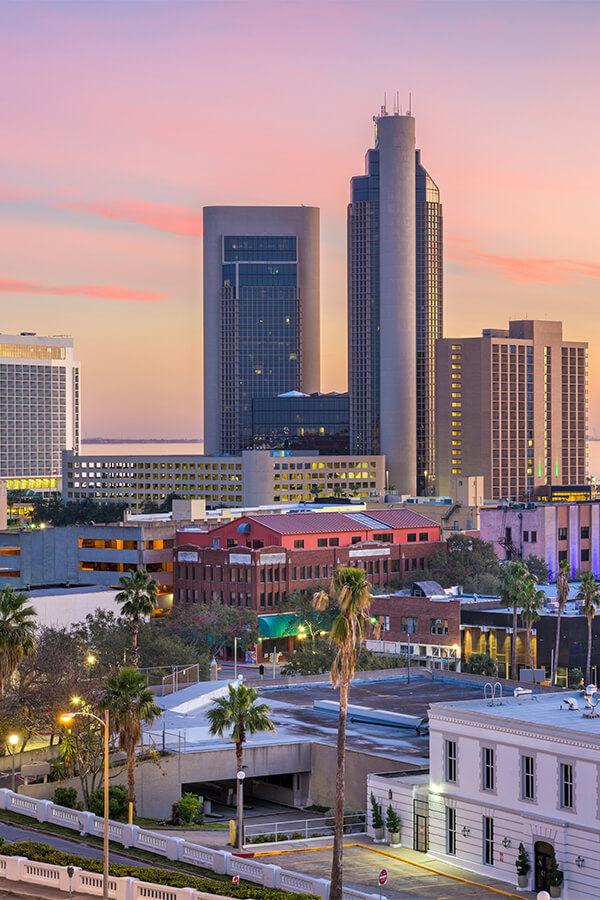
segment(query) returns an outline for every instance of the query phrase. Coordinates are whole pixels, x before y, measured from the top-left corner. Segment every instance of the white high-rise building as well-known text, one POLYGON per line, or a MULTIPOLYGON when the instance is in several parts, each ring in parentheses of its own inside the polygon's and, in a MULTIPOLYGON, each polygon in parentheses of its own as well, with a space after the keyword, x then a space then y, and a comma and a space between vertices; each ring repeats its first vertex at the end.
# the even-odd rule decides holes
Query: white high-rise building
POLYGON ((42 336, 24 332, 19 335, 0 335, 0 478, 6 479, 7 490, 51 491, 60 489, 62 450, 79 450, 80 434, 80 405, 79 362, 74 360, 73 339, 65 336, 42 336))

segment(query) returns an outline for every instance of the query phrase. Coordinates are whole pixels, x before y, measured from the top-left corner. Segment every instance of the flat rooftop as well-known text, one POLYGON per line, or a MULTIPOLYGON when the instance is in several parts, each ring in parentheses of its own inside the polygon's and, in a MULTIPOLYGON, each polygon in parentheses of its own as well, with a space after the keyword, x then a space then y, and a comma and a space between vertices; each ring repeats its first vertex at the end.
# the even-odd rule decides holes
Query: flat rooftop
MULTIPOLYGON (((431 711, 435 714, 438 710, 464 718, 465 713, 473 713, 473 720, 486 723, 511 722, 522 728, 529 727, 532 731, 549 730, 567 732, 589 738, 596 738, 600 743, 600 716, 593 718, 587 718, 583 715, 585 708, 583 691, 574 690, 560 692, 527 694, 519 697, 504 696, 501 703, 496 699, 493 706, 490 699, 471 699, 448 702, 433 702, 431 711), (566 698, 574 698, 579 708, 571 710, 565 702, 566 698)), ((600 702, 600 698, 597 694, 595 698, 600 702)))

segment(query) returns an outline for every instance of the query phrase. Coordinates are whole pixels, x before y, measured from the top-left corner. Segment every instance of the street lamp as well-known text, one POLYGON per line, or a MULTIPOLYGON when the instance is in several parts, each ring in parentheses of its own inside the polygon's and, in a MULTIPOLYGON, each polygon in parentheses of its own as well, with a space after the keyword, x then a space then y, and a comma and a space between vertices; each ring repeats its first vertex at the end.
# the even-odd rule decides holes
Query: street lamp
POLYGON ((11 789, 14 794, 15 791, 16 782, 15 777, 15 749, 19 739, 18 735, 12 734, 8 737, 8 741, 11 747, 12 757, 12 778, 11 789))
POLYGON ((90 665, 94 665, 96 662, 96 658, 93 654, 89 654, 87 657, 87 663, 90 665))
POLYGON ((243 783, 246 776, 243 771, 237 771, 237 837, 236 844, 239 851, 243 850, 243 783))
POLYGON ((109 712, 105 709, 104 719, 88 711, 82 711, 62 714, 59 718, 63 724, 69 724, 77 716, 87 716, 99 722, 104 728, 104 850, 103 873, 103 900, 108 900, 109 896, 109 889, 108 885, 109 873, 109 785, 108 781, 109 777, 109 712))

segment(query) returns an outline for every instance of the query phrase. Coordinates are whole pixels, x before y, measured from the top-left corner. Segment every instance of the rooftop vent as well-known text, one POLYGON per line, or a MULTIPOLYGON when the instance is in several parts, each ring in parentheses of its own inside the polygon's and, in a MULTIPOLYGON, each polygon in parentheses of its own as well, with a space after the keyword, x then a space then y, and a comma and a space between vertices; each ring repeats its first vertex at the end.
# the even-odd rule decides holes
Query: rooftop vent
POLYGON ((576 698, 572 697, 563 698, 563 702, 567 705, 568 710, 578 710, 578 702, 576 698))

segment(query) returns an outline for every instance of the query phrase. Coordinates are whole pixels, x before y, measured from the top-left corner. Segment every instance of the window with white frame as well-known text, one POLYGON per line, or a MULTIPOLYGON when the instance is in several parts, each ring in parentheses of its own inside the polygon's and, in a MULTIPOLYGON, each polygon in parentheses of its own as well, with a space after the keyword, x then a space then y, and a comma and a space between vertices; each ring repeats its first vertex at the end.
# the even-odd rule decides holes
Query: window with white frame
POLYGON ((457 767, 456 741, 450 740, 445 740, 445 770, 446 780, 452 783, 456 783, 457 767))
POLYGON ((483 862, 488 865, 494 865, 494 825, 493 818, 488 816, 483 816, 483 862))
POLYGON ((560 804, 562 808, 569 809, 573 809, 573 768, 572 764, 560 763, 560 804))
POLYGON ((456 855, 456 809, 453 807, 446 807, 446 850, 449 855, 456 855))
POLYGON ((484 747, 482 750, 482 789, 488 791, 495 791, 495 756, 494 749, 489 747, 484 747))
POLYGON ((521 758, 521 793, 522 799, 531 800, 535 799, 534 761, 532 756, 523 755, 521 758))

